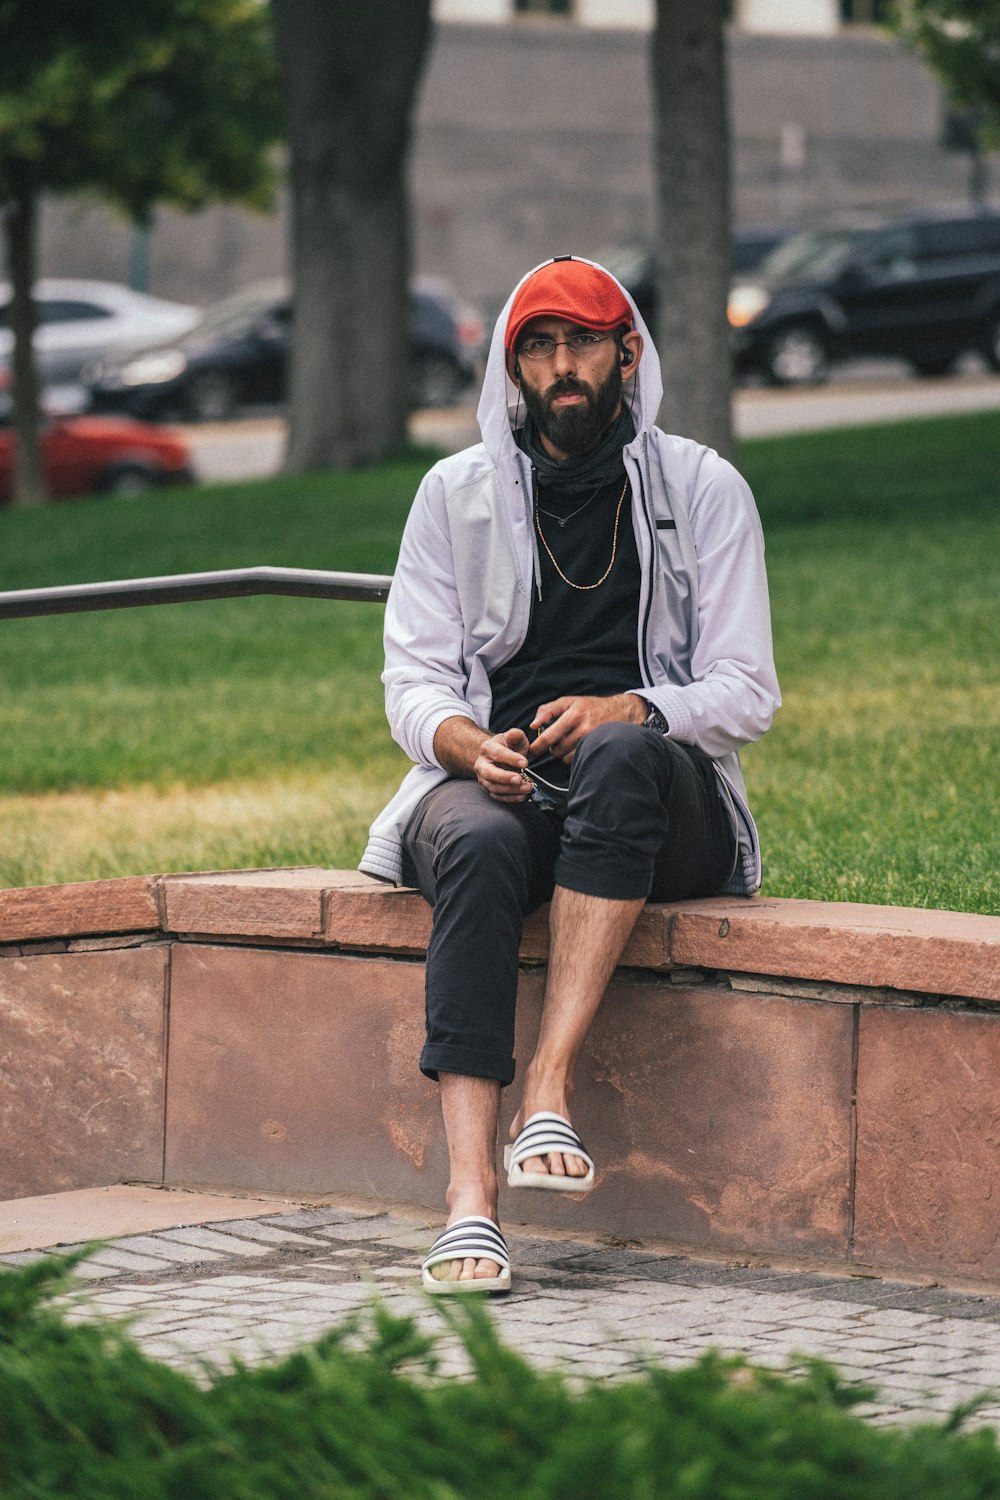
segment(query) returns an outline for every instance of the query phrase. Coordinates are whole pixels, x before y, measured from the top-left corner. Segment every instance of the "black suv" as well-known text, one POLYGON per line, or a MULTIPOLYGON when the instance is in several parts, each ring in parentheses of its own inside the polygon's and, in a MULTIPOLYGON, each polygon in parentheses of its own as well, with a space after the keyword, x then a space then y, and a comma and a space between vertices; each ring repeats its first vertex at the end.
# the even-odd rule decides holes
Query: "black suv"
POLYGON ((765 259, 757 275, 734 283, 728 308, 736 372, 757 372, 778 385, 818 384, 825 379, 832 360, 862 356, 903 357, 921 374, 943 374, 967 351, 979 352, 993 369, 1000 369, 1000 213, 984 212, 958 217, 915 217, 879 227, 807 231, 792 237, 765 259))

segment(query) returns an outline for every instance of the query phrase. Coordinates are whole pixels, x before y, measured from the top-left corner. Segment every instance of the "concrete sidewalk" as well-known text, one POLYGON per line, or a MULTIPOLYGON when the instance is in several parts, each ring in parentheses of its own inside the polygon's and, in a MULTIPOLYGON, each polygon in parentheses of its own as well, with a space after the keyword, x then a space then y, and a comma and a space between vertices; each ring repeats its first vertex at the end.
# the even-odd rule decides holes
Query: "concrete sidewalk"
MULTIPOLYGON (((684 1365, 709 1348, 744 1355, 754 1364, 778 1368, 797 1355, 823 1356, 849 1379, 878 1386, 879 1399, 859 1409, 875 1421, 900 1423, 940 1415, 986 1390, 1000 1391, 1000 1294, 784 1267, 697 1259, 649 1245, 600 1243, 506 1223, 514 1270, 514 1291, 489 1303, 500 1335, 533 1362, 583 1375, 623 1376, 651 1360, 666 1366, 684 1365)), ((446 1336, 434 1302, 419 1289, 418 1263, 442 1219, 368 1204, 325 1201, 308 1205, 119 1186, 0 1205, 0 1263, 15 1267, 76 1243, 100 1236, 106 1243, 79 1268, 79 1286, 67 1300, 70 1318, 128 1317, 134 1338, 150 1355, 189 1369, 277 1357, 313 1339, 378 1296, 394 1313, 414 1316, 425 1331, 441 1331, 442 1371, 458 1375, 466 1368, 463 1352, 446 1336)), ((973 1420, 1000 1427, 1000 1395, 973 1420)))

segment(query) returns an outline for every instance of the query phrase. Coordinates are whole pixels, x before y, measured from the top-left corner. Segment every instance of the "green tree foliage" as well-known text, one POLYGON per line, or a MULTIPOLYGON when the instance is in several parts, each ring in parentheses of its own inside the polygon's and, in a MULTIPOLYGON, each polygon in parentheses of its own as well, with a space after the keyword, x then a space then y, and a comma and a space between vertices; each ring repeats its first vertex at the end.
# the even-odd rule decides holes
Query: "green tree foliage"
POLYGON ((985 143, 1000 146, 1000 0, 897 0, 892 19, 898 31, 922 52, 944 83, 953 102, 972 113, 978 123, 985 143))
POLYGON ((30 292, 35 273, 37 208, 42 194, 90 191, 120 208, 136 222, 145 223, 157 201, 193 211, 216 199, 267 207, 276 175, 271 151, 281 132, 280 104, 267 7, 255 0, 47 0, 42 9, 32 0, 0 0, 0 200, 13 298, 15 419, 19 450, 18 501, 33 504, 44 498, 37 446, 38 394, 31 349, 34 320, 30 292))

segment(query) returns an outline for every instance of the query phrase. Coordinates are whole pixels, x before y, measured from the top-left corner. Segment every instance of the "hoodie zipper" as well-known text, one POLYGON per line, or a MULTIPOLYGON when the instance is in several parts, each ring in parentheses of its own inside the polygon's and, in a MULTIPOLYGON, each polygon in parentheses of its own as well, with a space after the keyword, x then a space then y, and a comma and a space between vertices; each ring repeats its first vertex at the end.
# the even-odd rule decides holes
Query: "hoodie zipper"
MULTIPOLYGON (((537 502, 538 470, 533 464, 530 470, 530 486, 523 484, 528 514, 527 515, 528 529, 531 540, 534 581, 538 600, 542 599, 541 570, 535 526, 535 518, 537 502)), ((517 456, 518 467, 524 480, 524 468, 520 450, 517 456)))
POLYGON ((643 480, 643 466, 648 474, 648 458, 647 451, 648 433, 644 431, 642 435, 643 465, 634 461, 639 480, 640 506, 645 527, 649 551, 648 590, 646 605, 639 633, 640 660, 645 686, 654 686, 654 680, 649 657, 649 626, 655 594, 659 584, 655 530, 649 512, 650 485, 643 480))
MULTIPOLYGON (((533 569, 536 586, 540 587, 540 569, 537 554, 537 546, 534 542, 533 527, 531 523, 533 510, 533 482, 529 483, 520 451, 515 448, 514 457, 514 465, 520 477, 515 483, 521 488, 524 508, 533 547, 533 569)), ((514 532, 510 515, 504 505, 503 513, 508 533, 517 579, 517 586, 520 592, 528 591, 521 566, 521 557, 514 532)))

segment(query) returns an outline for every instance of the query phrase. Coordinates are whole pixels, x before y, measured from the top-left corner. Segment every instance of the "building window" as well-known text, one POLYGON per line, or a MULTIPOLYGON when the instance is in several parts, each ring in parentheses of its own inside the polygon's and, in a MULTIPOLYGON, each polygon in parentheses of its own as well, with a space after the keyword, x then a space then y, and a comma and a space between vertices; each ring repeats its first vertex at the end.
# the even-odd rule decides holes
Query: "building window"
POLYGON ((882 24, 889 20, 890 0, 840 0, 841 21, 845 24, 882 24))
POLYGON ((549 15, 571 17, 573 13, 573 0, 514 0, 513 6, 515 14, 549 15))

